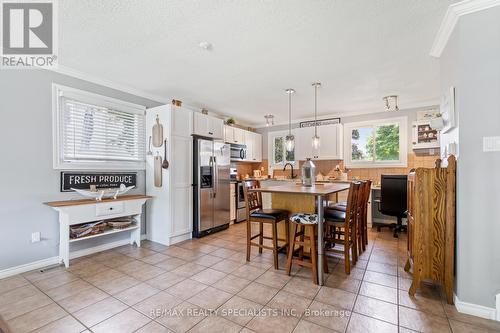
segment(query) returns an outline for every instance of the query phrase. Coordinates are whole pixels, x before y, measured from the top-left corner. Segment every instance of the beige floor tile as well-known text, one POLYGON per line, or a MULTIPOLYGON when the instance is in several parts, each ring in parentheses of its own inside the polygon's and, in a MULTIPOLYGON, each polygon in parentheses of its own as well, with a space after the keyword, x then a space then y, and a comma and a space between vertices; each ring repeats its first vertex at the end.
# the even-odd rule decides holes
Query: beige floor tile
POLYGON ((181 276, 172 272, 166 272, 152 279, 146 281, 144 282, 158 289, 163 290, 168 288, 186 279, 184 276, 181 276))
POLYGON ((248 265, 244 265, 236 269, 230 274, 251 280, 255 279, 261 275, 267 270, 248 265))
POLYGON ((451 332, 450 324, 449 324, 448 320, 442 317, 433 315, 412 309, 401 306, 399 308, 399 325, 407 328, 422 332, 451 332))
POLYGON ((155 266, 159 267, 167 271, 170 271, 175 269, 178 267, 183 265, 187 263, 187 261, 177 258, 169 258, 165 260, 155 264, 155 266))
POLYGON ((30 284, 29 284, 17 288, 5 293, 1 295, 0 300, 0 307, 17 302, 40 293, 40 291, 34 286, 30 284))
POLYGON ((106 270, 100 271, 95 273, 95 274, 83 277, 84 280, 90 283, 96 285, 100 285, 98 284, 102 283, 115 280, 120 278, 126 276, 125 274, 115 269, 107 268, 106 270))
POLYGON ((313 300, 303 297, 281 290, 274 297, 266 306, 275 309, 288 310, 287 313, 292 316, 300 318, 313 300))
POLYGON ((87 307, 80 310, 74 313, 73 315, 86 326, 89 327, 93 326, 102 321, 109 318, 114 315, 125 310, 128 307, 125 304, 111 297, 105 299, 87 307))
POLYGON ((326 287, 341 289, 349 292, 356 293, 358 292, 361 284, 361 281, 353 278, 347 277, 342 277, 338 275, 331 275, 326 279, 325 286, 328 286, 326 287))
POLYGON ((172 295, 165 292, 161 292, 148 298, 133 306, 136 310, 153 319, 161 316, 164 312, 169 310, 183 302, 177 297, 172 295))
POLYGON ((238 253, 236 251, 225 248, 220 248, 210 253, 212 256, 216 256, 221 258, 226 259, 238 253))
POLYGON ((196 305, 202 308, 210 310, 214 310, 223 304, 233 296, 231 294, 209 286, 189 299, 188 300, 189 303, 196 305))
POLYGON ((149 249, 140 247, 142 248, 133 248, 127 253, 123 253, 126 255, 133 258, 138 259, 142 259, 150 256, 155 254, 157 253, 149 249))
POLYGON ((42 327, 54 321, 66 316, 67 314, 64 310, 55 303, 52 303, 48 305, 8 321, 8 323, 14 333, 19 333, 29 332, 42 327))
POLYGON ((31 282, 37 282, 35 281, 46 279, 50 277, 55 277, 55 276, 60 274, 66 272, 66 268, 62 266, 58 266, 47 270, 39 270, 41 269, 31 271, 29 272, 23 273, 22 276, 31 282))
POLYGON ((108 297, 110 295, 96 288, 92 287, 92 288, 84 290, 77 294, 72 295, 68 297, 58 301, 59 305, 63 307, 67 312, 73 313, 88 306, 98 302, 108 297))
POLYGON ((398 288, 407 292, 410 288, 412 283, 412 280, 410 279, 399 277, 398 280, 398 288))
POLYGON ((323 286, 319 291, 315 299, 317 301, 338 307, 345 308, 343 309, 351 310, 354 304, 356 298, 356 294, 339 289, 323 286))
POLYGON ((43 293, 39 292, 29 297, 23 298, 13 303, 10 303, 0 306, 0 314, 4 320, 9 320, 50 304, 54 302, 43 293))
POLYGON ((396 276, 398 272, 397 265, 395 265, 380 263, 370 261, 367 266, 367 270, 391 275, 396 276))
POLYGON ((364 278, 364 282, 365 281, 382 285, 393 288, 397 288, 398 284, 398 281, 396 276, 370 271, 366 271, 364 278))
POLYGON ((430 313, 434 315, 438 315, 443 317, 447 317, 444 311, 443 305, 440 299, 427 298, 418 293, 415 294, 415 296, 410 296, 407 291, 399 290, 399 305, 430 313))
POLYGON ((225 259, 211 266, 212 269, 218 270, 228 274, 234 271, 243 265, 241 263, 230 260, 225 259))
POLYGON ((331 333, 336 332, 332 330, 310 322, 305 320, 301 320, 297 325, 294 330, 293 332, 296 333, 331 333))
POLYGON ((246 327, 256 332, 267 333, 288 333, 293 331, 300 319, 292 316, 279 316, 280 311, 268 308, 261 309, 261 315, 255 317, 248 323, 246 327))
POLYGON ((500 332, 500 322, 486 319, 461 313, 458 312, 455 306, 444 303, 444 308, 448 318, 451 319, 471 324, 477 327, 484 328, 488 329, 492 331, 496 331, 500 332))
POLYGON ((398 326, 382 321, 372 318, 356 313, 352 313, 351 318, 349 324, 347 328, 347 333, 368 333, 366 332, 375 333, 398 333, 398 326))
POLYGON ((134 333, 175 333, 164 326, 156 322, 152 321, 151 322, 141 328, 134 333))
POLYGON ((130 308, 129 308, 100 323, 90 329, 95 333, 120 333, 133 332, 149 323, 151 320, 147 317, 140 313, 130 308))
POLYGON ((477 326, 462 322, 453 320, 449 320, 450 325, 453 333, 487 333, 500 332, 500 331, 496 331, 490 330, 486 328, 482 328, 477 326))
POLYGON ((398 325, 398 307, 397 305, 372 298, 360 295, 359 294, 353 311, 370 317, 388 322, 394 324, 398 325))
POLYGON ((289 280, 282 290, 284 290, 293 294, 311 299, 315 297, 321 287, 313 283, 311 278, 306 278, 295 276, 289 280))
POLYGON ((0 280, 0 294, 2 294, 6 292, 8 292, 19 287, 26 285, 30 282, 22 276, 21 275, 17 275, 12 277, 3 279, 0 280))
POLYGON ((227 275, 222 279, 213 284, 214 287, 232 294, 236 294, 251 283, 251 281, 249 280, 232 275, 227 275))
POLYGON ((170 312, 166 312, 163 316, 159 317, 156 321, 160 323, 170 329, 174 331, 179 333, 186 332, 196 325, 199 322, 204 319, 207 315, 204 310, 194 305, 187 302, 184 302, 174 308, 170 312))
POLYGON ((169 293, 182 299, 182 300, 186 300, 199 293, 204 289, 208 287, 208 286, 202 283, 189 279, 187 279, 165 290, 169 293))
POLYGON ((122 275, 121 277, 114 279, 107 280, 98 282, 94 284, 96 286, 109 294, 114 295, 125 290, 137 285, 142 282, 131 277, 126 275, 122 275))
POLYGON ((254 282, 251 283, 237 294, 237 295, 244 298, 258 303, 264 305, 268 303, 277 293, 280 290, 275 288, 270 287, 254 282))
POLYGON ((191 279, 201 282, 208 285, 211 285, 215 283, 225 277, 228 274, 212 269, 208 268, 192 276, 191 279))
POLYGON ((219 248, 217 247, 212 245, 206 244, 201 244, 198 248, 199 251, 207 254, 213 252, 219 248))
POLYGON ((309 308, 304 315, 303 319, 316 324, 336 331, 343 332, 347 326, 351 312, 347 310, 343 309, 339 307, 335 307, 321 302, 313 301, 309 308))
POLYGON ((190 277, 206 269, 206 267, 202 265, 199 265, 195 263, 191 262, 190 262, 178 267, 172 271, 176 274, 187 277, 190 277))
POLYGON ((362 282, 359 294, 395 304, 399 303, 398 302, 398 289, 388 287, 381 285, 368 282, 362 282))
POLYGON ((263 305, 257 303, 240 297, 238 296, 234 296, 219 308, 218 315, 222 316, 242 326, 244 326, 257 314, 260 309, 262 309, 263 305))
POLYGON ((215 316, 211 316, 204 319, 191 329, 189 333, 201 333, 212 332, 237 333, 243 328, 239 325, 222 317, 215 316))
POLYGON ((43 291, 46 291, 50 289, 55 288, 73 281, 78 279, 78 277, 72 273, 63 271, 56 275, 48 278, 39 280, 32 283, 36 286, 36 287, 43 291))
POLYGON ((135 271, 129 272, 127 274, 138 280, 143 281, 149 280, 166 272, 166 270, 162 269, 162 268, 147 264, 144 264, 141 268, 135 271))
POLYGON ((135 286, 125 290, 115 295, 117 299, 130 306, 135 304, 158 293, 160 290, 153 287, 145 283, 142 283, 135 286))
POLYGON ((193 261, 194 263, 208 267, 209 267, 223 260, 223 258, 208 254, 200 257, 193 261))
POLYGON ((149 256, 144 257, 140 259, 140 260, 145 262, 149 264, 153 264, 153 265, 163 261, 169 258, 168 256, 161 253, 156 253, 155 251, 155 253, 149 256))
POLYGON ((281 272, 273 270, 269 270, 267 271, 256 279, 255 282, 256 282, 275 288, 280 289, 282 288, 290 281, 292 277, 285 274, 279 273, 281 272))
POLYGON ((52 322, 32 332, 35 333, 74 333, 81 332, 85 330, 85 326, 84 326, 74 318, 68 315, 62 318, 52 322))
POLYGON ((55 288, 46 291, 45 293, 54 300, 57 301, 77 294, 85 290, 93 288, 91 284, 81 279, 78 279, 71 282, 55 288))

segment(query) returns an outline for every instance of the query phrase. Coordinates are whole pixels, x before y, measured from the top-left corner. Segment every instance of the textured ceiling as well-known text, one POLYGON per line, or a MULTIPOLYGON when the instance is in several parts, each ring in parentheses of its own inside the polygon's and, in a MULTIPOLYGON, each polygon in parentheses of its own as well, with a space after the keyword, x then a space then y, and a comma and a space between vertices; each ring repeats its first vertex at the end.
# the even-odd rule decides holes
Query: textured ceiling
POLYGON ((400 108, 423 106, 437 103, 439 94, 439 72, 437 60, 427 55, 446 9, 453 0, 246 0, 173 0, 149 0, 135 1, 113 0, 59 0, 60 64, 76 70, 170 99, 175 98, 197 107, 204 107, 222 114, 235 116, 239 121, 251 124, 262 124, 266 113, 276 114, 276 122, 285 121, 287 116, 287 97, 283 89, 290 87, 295 88, 293 118, 305 118, 312 116, 313 96, 312 82, 321 81, 323 86, 319 92, 319 114, 377 112, 383 109, 382 96, 392 94, 400 95, 400 108), (201 41, 208 41, 214 46, 210 51, 204 50, 198 46, 201 41))

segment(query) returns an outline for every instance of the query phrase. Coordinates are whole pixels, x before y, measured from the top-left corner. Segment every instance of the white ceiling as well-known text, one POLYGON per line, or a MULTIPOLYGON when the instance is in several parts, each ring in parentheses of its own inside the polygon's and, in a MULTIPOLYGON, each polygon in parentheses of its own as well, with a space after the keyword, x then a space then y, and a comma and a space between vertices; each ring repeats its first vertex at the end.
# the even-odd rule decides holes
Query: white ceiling
POLYGON ((435 104, 439 101, 439 70, 437 60, 427 55, 446 9, 454 0, 280 0, 267 1, 247 0, 147 0, 128 1, 120 0, 60 0, 59 5, 59 58, 60 64, 82 72, 169 99, 175 98, 197 107, 204 107, 221 114, 234 116, 241 122, 251 125, 262 124, 266 113, 274 113, 277 122, 287 121, 287 97, 284 88, 295 88, 293 118, 309 118, 313 111, 313 88, 309 85, 316 80, 324 84, 319 93, 319 114, 380 112, 383 108, 382 96, 393 94, 400 95, 400 109, 435 104), (198 46, 201 41, 209 41, 214 47, 207 52, 198 46))

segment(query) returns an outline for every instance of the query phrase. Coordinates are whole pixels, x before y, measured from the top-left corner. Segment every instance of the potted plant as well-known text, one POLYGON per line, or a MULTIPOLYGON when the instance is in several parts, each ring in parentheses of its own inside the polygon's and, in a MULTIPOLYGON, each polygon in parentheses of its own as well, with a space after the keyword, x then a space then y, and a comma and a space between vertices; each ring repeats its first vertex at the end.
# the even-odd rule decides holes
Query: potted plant
POLYGON ((226 125, 232 126, 236 123, 235 122, 234 118, 231 117, 226 120, 226 125))

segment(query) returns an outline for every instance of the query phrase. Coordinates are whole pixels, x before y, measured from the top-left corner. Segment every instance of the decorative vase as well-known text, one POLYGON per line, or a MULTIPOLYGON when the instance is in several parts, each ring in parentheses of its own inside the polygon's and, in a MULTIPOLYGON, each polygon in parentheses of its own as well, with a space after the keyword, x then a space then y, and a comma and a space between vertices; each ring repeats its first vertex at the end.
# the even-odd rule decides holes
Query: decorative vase
POLYGON ((314 185, 315 179, 315 166, 313 162, 312 162, 310 158, 307 158, 306 162, 302 165, 302 185, 308 187, 310 187, 314 185))

